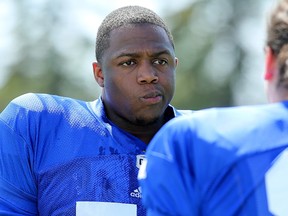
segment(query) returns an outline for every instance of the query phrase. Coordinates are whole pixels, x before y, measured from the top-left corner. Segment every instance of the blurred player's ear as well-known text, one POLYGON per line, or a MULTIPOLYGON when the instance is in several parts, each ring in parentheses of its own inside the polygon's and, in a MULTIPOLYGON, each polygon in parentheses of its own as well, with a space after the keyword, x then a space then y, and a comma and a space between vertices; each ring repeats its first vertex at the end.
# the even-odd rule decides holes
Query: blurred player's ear
POLYGON ((265 52, 266 56, 265 61, 265 72, 264 77, 266 81, 270 81, 275 75, 276 69, 276 58, 272 51, 273 50, 269 47, 266 47, 265 52))
POLYGON ((100 87, 104 87, 104 78, 102 70, 100 64, 98 62, 94 62, 92 63, 93 69, 94 77, 97 83, 98 83, 100 87))

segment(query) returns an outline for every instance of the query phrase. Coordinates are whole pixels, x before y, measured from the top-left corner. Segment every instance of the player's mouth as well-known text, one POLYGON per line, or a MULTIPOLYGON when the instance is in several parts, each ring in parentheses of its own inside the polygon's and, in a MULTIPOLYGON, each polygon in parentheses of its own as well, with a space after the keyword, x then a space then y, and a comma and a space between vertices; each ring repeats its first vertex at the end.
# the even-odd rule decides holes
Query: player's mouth
POLYGON ((149 93, 143 96, 143 97, 140 99, 146 103, 153 104, 160 103, 158 102, 162 101, 162 95, 158 92, 153 92, 149 93))

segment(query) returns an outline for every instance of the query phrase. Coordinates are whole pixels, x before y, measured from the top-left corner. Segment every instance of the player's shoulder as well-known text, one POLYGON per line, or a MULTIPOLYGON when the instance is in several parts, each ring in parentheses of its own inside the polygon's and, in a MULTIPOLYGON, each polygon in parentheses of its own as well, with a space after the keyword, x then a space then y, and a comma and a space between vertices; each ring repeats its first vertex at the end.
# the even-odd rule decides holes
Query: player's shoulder
POLYGON ((12 100, 7 106, 0 114, 0 118, 6 122, 13 121, 16 119, 38 119, 43 117, 48 118, 52 118, 53 116, 57 116, 61 118, 62 115, 66 117, 71 116, 82 113, 82 114, 88 110, 86 102, 66 97, 48 94, 31 93, 27 93, 19 96, 12 100))
MULTIPOLYGON (((184 133, 182 132, 192 130, 195 134, 195 131, 206 132, 208 131, 216 133, 221 131, 221 133, 227 130, 230 131, 240 131, 248 127, 252 130, 257 127, 261 128, 274 122, 278 120, 285 121, 283 116, 287 116, 287 106, 285 106, 285 103, 276 103, 272 104, 266 104, 243 106, 227 107, 223 107, 209 108, 195 111, 187 115, 182 115, 169 121, 165 127, 174 132, 184 133)), ((288 117, 285 117, 287 122, 288 121, 288 117)))
POLYGON ((283 112, 287 112, 287 107, 285 107, 285 103, 274 103, 273 104, 269 104, 251 105, 245 106, 223 107, 218 107, 208 108, 191 112, 184 116, 181 116, 174 120, 172 120, 178 124, 181 124, 186 121, 198 121, 210 123, 214 121, 219 123, 220 119, 223 123, 224 120, 231 121, 236 120, 245 121, 249 121, 253 119, 256 119, 260 117, 271 116, 272 113, 277 113, 281 115, 283 112))
POLYGON ((22 95, 21 95, 12 100, 8 105, 7 108, 22 109, 34 112, 40 112, 45 110, 50 111, 52 111, 56 109, 62 109, 66 107, 73 106, 73 104, 76 104, 83 103, 82 101, 67 97, 60 96, 56 95, 39 93, 27 93, 22 95))

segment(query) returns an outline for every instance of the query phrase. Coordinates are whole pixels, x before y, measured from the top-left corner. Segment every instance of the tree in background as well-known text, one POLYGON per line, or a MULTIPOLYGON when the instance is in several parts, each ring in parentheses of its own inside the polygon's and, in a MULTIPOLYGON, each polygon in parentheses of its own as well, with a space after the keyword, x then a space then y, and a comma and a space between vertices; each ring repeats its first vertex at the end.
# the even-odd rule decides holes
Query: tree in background
POLYGON ((224 106, 260 103, 264 102, 265 98, 261 84, 255 82, 261 77, 263 63, 260 58, 264 56, 263 50, 265 42, 265 34, 262 39, 259 35, 265 31, 265 26, 260 24, 267 21, 263 18, 266 1, 260 0, 201 0, 193 3, 188 7, 181 11, 167 18, 172 27, 176 46, 176 53, 180 61, 178 69, 176 94, 172 102, 176 107, 198 109, 216 106, 224 106), (254 68, 259 68, 256 72, 254 68))
MULTIPOLYGON (((226 106, 250 103, 257 103, 261 102, 262 89, 254 83, 250 73, 254 65, 261 65, 263 63, 255 60, 261 51, 261 40, 264 44, 263 38, 255 37, 255 30, 262 31, 258 20, 263 19, 263 5, 266 1, 260 0, 199 0, 192 2, 182 10, 175 12, 171 9, 164 17, 172 29, 176 46, 176 53, 180 61, 177 71, 176 93, 172 103, 176 107, 186 109, 198 109, 216 106, 226 106)), ((37 3, 32 0, 19 1, 13 0, 13 6, 16 18, 13 36, 15 43, 11 49, 15 49, 14 62, 10 65, 8 79, 0 91, 0 112, 11 99, 26 92, 41 92, 62 95, 87 100, 94 99, 100 94, 96 83, 91 82, 96 87, 91 89, 80 77, 85 73, 90 73, 93 80, 92 71, 85 71, 83 61, 87 56, 94 57, 94 43, 83 33, 74 29, 66 31, 70 0, 44 0, 37 3)), ((261 71, 252 71, 257 76, 261 75, 261 71)), ((168 8, 169 4, 163 5, 168 8)), ((258 76, 254 80, 259 80, 258 76)))
MULTIPOLYGON (((91 54, 94 55, 93 48, 93 42, 88 40, 83 33, 70 30, 68 35, 63 27, 67 21, 68 9, 69 1, 65 0, 62 1, 52 0, 43 1, 37 4, 32 0, 19 1, 13 0, 13 7, 16 21, 13 33, 13 41, 15 42, 12 47, 14 55, 13 57, 14 61, 9 67, 8 79, 0 91, 0 111, 5 107, 10 100, 24 93, 30 92, 47 93, 56 94, 78 98, 87 99, 94 99, 98 92, 89 92, 89 88, 80 80, 74 75, 77 73, 82 73, 81 69, 83 69, 82 60, 87 52, 91 50, 91 54)), ((92 65, 91 67, 91 75, 92 73, 92 65)))

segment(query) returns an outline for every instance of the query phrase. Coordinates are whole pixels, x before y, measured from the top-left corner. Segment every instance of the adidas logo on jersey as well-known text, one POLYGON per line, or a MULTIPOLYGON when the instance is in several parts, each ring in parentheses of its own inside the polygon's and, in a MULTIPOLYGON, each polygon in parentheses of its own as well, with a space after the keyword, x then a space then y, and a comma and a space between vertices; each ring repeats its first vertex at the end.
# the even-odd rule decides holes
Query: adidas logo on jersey
POLYGON ((132 192, 130 194, 131 197, 140 198, 142 198, 141 188, 139 187, 132 192))

